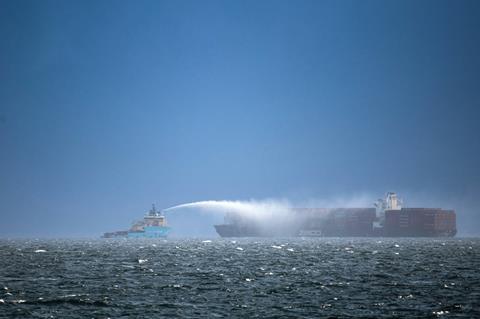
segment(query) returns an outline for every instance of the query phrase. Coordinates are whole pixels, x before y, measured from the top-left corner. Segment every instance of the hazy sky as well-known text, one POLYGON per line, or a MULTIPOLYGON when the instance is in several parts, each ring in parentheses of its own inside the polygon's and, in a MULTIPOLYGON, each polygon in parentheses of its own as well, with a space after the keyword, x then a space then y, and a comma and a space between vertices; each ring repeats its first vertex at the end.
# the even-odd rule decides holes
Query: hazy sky
POLYGON ((287 198, 291 201, 368 194, 377 197, 388 191, 398 191, 409 204, 442 206, 457 209, 460 234, 480 234, 480 1, 90 1, 0 1, 0 236, 99 236, 103 231, 127 228, 132 219, 141 217, 153 201, 163 208, 186 202, 211 199, 287 198))

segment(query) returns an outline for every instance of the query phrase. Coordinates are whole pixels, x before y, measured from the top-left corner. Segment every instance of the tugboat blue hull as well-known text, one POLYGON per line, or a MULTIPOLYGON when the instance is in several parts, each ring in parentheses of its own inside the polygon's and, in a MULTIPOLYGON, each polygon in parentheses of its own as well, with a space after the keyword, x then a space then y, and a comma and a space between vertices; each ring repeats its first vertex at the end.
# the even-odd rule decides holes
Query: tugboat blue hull
POLYGON ((146 228, 145 226, 143 231, 129 231, 127 235, 127 238, 165 238, 167 237, 169 232, 170 232, 170 227, 158 226, 147 226, 146 228))

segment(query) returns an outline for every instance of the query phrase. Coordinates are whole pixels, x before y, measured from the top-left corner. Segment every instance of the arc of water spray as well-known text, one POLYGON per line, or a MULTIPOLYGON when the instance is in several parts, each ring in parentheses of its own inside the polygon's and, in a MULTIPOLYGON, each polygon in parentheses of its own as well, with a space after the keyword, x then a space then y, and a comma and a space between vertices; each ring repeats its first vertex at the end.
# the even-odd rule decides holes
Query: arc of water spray
POLYGON ((182 204, 171 207, 164 210, 166 212, 172 211, 185 208, 199 209, 205 212, 218 213, 233 213, 252 218, 264 218, 282 215, 290 210, 291 206, 287 201, 268 200, 264 201, 233 201, 223 200, 219 201, 213 200, 209 200, 205 201, 201 201, 182 204))

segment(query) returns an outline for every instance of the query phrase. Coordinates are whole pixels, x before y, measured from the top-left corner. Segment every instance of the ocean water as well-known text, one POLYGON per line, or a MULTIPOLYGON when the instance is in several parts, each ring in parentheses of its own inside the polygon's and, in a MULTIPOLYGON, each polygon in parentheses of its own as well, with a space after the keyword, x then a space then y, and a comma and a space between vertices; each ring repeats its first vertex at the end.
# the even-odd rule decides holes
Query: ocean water
POLYGON ((149 318, 178 317, 211 318, 233 317, 242 318, 373 318, 417 317, 422 318, 480 318, 480 239, 359 239, 345 238, 291 239, 250 239, 176 240, 172 239, 134 240, 0 240, 0 318, 149 318))

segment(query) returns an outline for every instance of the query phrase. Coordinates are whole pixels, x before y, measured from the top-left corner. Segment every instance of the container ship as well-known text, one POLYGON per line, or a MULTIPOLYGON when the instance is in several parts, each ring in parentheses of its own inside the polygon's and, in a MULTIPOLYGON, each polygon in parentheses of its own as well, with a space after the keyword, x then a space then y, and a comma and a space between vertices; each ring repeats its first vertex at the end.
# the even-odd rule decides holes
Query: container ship
POLYGON ((218 234, 222 237, 272 237, 276 236, 287 237, 295 236, 302 237, 427 237, 453 237, 456 233, 456 214, 454 210, 446 210, 439 208, 402 208, 402 202, 395 193, 389 191, 384 199, 379 199, 372 207, 364 208, 291 208, 291 217, 281 228, 270 227, 251 218, 248 218, 231 213, 226 214, 224 224, 214 226, 218 234))
POLYGON ((102 238, 163 238, 167 237, 168 233, 170 232, 171 228, 167 226, 167 222, 165 216, 160 212, 156 210, 154 205, 152 205, 152 209, 146 213, 143 219, 134 223, 129 230, 125 230, 112 232, 107 232, 103 234, 102 238))

